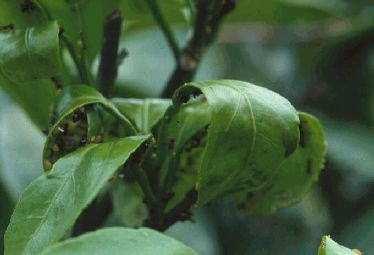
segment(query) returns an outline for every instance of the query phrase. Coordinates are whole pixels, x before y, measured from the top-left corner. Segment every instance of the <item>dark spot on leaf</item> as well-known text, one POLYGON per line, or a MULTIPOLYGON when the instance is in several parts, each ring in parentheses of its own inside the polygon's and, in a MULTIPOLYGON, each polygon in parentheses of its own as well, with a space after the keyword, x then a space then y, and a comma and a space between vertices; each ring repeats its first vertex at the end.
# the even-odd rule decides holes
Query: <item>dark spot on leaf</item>
POLYGON ((290 144, 289 139, 288 140, 287 136, 283 136, 283 144, 285 151, 284 157, 286 158, 290 156, 295 150, 296 149, 294 145, 292 144, 290 144))
POLYGON ((168 142, 168 146, 169 150, 173 150, 175 146, 175 139, 174 138, 170 138, 168 142))
POLYGON ((62 89, 63 86, 61 81, 57 78, 55 77, 51 77, 51 80, 54 84, 56 88, 56 89, 60 90, 58 89, 62 89))
POLYGON ((221 15, 225 15, 229 13, 231 11, 236 7, 236 4, 237 0, 224 0, 224 2, 222 6, 221 13, 221 15))
POLYGON ((306 144, 306 140, 304 139, 306 139, 302 124, 300 122, 299 128, 300 136, 299 145, 304 148, 306 144))
POLYGON ((80 143, 81 141, 81 145, 85 145, 87 142, 87 138, 86 137, 82 137, 80 143))
POLYGON ((30 13, 35 10, 36 6, 33 2, 34 1, 28 0, 23 1, 20 5, 21 11, 24 13, 30 13))
POLYGON ((174 195, 174 193, 172 192, 167 192, 162 195, 162 200, 166 202, 170 200, 174 195))

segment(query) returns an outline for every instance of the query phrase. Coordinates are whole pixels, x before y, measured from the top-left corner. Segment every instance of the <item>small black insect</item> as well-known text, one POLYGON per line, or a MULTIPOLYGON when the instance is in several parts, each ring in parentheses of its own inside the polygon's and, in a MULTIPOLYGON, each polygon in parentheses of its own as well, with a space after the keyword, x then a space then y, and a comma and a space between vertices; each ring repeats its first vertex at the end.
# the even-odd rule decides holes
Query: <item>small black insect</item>
POLYGON ((23 1, 20 5, 21 11, 24 13, 30 13, 36 9, 36 5, 30 0, 27 0, 23 1))

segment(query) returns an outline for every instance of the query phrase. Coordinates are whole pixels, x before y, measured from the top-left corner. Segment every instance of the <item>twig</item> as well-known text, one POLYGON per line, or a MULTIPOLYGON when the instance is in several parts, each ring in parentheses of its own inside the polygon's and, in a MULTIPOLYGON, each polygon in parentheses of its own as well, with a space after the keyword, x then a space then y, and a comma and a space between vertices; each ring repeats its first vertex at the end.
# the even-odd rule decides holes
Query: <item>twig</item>
POLYGON ((157 2, 157 0, 146 0, 147 3, 150 9, 155 20, 158 24, 163 32, 164 35, 171 49, 176 60, 176 62, 178 62, 180 58, 180 51, 176 38, 169 25, 165 19, 157 2))
POLYGON ((168 82, 166 87, 162 93, 162 97, 167 98, 171 97, 175 90, 186 82, 191 81, 195 75, 200 62, 203 55, 215 39, 217 35, 223 19, 235 6, 236 0, 197 0, 196 7, 197 11, 195 21, 193 34, 182 52, 176 67, 168 82))
POLYGON ((118 71, 118 55, 119 43, 122 27, 123 19, 122 14, 120 10, 116 9, 107 17, 104 26, 104 38, 103 45, 101 51, 101 57, 99 66, 98 77, 98 83, 104 96, 109 97, 113 95, 114 91, 114 87, 115 81, 117 77, 118 71))

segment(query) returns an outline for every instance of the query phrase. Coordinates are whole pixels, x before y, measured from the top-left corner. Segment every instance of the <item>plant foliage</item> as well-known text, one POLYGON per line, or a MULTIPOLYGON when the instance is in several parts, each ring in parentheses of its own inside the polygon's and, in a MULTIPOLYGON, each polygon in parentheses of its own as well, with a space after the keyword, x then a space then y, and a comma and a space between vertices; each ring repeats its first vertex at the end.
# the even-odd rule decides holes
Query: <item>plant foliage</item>
MULTIPOLYGON (((21 14, 13 1, 0 1, 0 13, 11 19, 0 19, 0 86, 12 96, 47 135, 43 155, 44 172, 27 187, 16 206, 5 235, 5 254, 123 254, 170 254, 191 255, 196 253, 185 245, 156 231, 163 231, 178 221, 191 219, 193 209, 227 197, 235 200, 238 206, 248 213, 269 214, 300 201, 316 181, 323 166, 326 148, 323 128, 315 117, 296 110, 286 98, 266 88, 236 80, 213 80, 171 84, 178 87, 171 99, 150 98, 146 99, 106 98, 100 92, 92 76, 90 67, 101 46, 103 29, 97 29, 111 9, 117 5, 117 1, 111 1, 103 6, 102 1, 15 1, 22 7, 21 14), (125 185, 116 196, 130 196, 136 205, 143 204, 147 211, 146 219, 133 219, 148 228, 133 229, 116 227, 103 229, 74 238, 69 239, 82 213, 88 210, 98 196, 107 192, 115 185, 125 185), (95 20, 89 20, 87 12, 103 8, 95 20), (72 67, 76 68, 76 76, 68 73, 72 67), (74 63, 69 66, 67 58, 74 63)), ((214 4, 207 9, 213 13, 205 22, 215 30, 219 28, 220 20, 234 7, 226 3, 214 4)), ((198 51, 197 62, 215 37, 215 33, 206 33, 201 42, 192 40, 181 56, 191 49, 198 51)), ((319 254, 330 255, 330 239, 325 238, 319 254)), ((132 205, 118 202, 113 208, 130 213, 132 205)), ((178 64, 176 72, 187 73, 186 77, 193 78, 195 70, 187 70, 178 64)), ((329 16, 324 12, 315 10, 314 15, 329 16)), ((271 4, 284 5, 286 1, 271 1, 271 4)), ((190 16, 197 10, 190 9, 190 16)), ((295 9, 304 9, 301 4, 295 9)), ((124 1, 123 6, 132 1, 124 1)))

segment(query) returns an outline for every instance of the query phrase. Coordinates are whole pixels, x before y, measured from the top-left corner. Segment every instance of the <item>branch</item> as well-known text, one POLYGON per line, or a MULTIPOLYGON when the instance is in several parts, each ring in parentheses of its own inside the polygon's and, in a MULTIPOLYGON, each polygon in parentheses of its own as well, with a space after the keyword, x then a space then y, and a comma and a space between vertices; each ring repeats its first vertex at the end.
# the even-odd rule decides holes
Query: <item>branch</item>
POLYGON ((180 57, 180 50, 176 39, 169 25, 166 21, 157 2, 157 0, 145 0, 148 5, 156 22, 157 22, 161 29, 171 49, 176 60, 176 62, 178 62, 180 57))
POLYGON ((197 12, 195 20, 193 35, 183 50, 177 64, 176 68, 170 78, 165 89, 162 93, 162 98, 170 98, 176 89, 177 89, 185 83, 191 81, 194 77, 203 55, 215 39, 217 35, 223 19, 235 6, 236 0, 197 0, 196 7, 197 12))
POLYGON ((104 39, 102 48, 98 74, 98 83, 104 96, 110 97, 114 92, 114 87, 115 81, 117 77, 118 67, 118 54, 119 42, 122 28, 123 18, 120 10, 116 9, 106 19, 104 26, 104 39))

